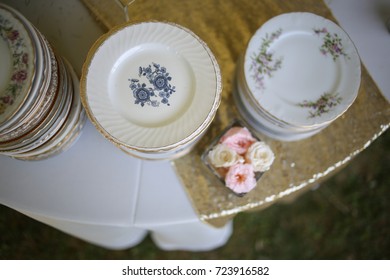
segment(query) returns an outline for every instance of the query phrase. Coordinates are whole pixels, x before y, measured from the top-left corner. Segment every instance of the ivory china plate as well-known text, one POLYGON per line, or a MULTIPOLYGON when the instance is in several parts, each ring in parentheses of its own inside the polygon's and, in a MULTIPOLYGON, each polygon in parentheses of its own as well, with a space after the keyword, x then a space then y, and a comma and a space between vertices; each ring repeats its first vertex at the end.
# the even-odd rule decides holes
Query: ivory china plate
POLYGON ((35 50, 30 36, 21 21, 10 12, 0 6, 0 93, 0 126, 5 122, 12 117, 15 112, 22 106, 26 99, 29 91, 31 87, 35 71, 35 50))
POLYGON ((123 149, 145 153, 160 153, 164 151, 171 151, 191 142, 204 132, 213 119, 220 102, 222 88, 220 70, 215 57, 204 42, 189 30, 176 24, 159 22, 143 22, 130 25, 123 25, 103 36, 93 46, 84 65, 81 81, 81 94, 83 103, 89 117, 101 133, 112 142, 123 149))
POLYGON ((33 86, 30 90, 27 98, 23 105, 6 124, 6 128, 2 128, 0 135, 0 142, 6 142, 19 138, 35 128, 43 121, 52 108, 59 90, 59 66, 53 50, 43 38, 40 33, 36 32, 37 40, 33 40, 38 48, 39 47, 43 54, 41 58, 36 60, 42 60, 42 64, 40 68, 43 68, 42 75, 34 76, 33 86))
POLYGON ((241 115, 252 128, 266 136, 282 141, 295 141, 307 138, 317 133, 327 126, 326 125, 315 128, 308 130, 295 130, 281 126, 274 121, 269 119, 265 116, 254 110, 252 104, 249 104, 244 91, 239 83, 236 83, 235 87, 233 91, 233 96, 238 110, 241 115))
POLYGON ((34 159, 34 157, 40 158, 58 147, 64 139, 73 133, 77 127, 84 125, 84 114, 82 114, 83 109, 79 97, 79 85, 78 78, 68 61, 67 62, 64 58, 64 62, 67 69, 67 73, 71 76, 71 82, 69 85, 70 94, 74 95, 73 96, 70 110, 67 116, 65 116, 66 120, 65 122, 51 139, 47 142, 35 149, 30 151, 24 152, 19 155, 13 157, 23 159, 27 158, 30 159, 34 159))
POLYGON ((260 27, 251 39, 246 50, 244 65, 245 80, 250 92, 250 96, 258 108, 282 124, 292 125, 301 128, 322 126, 334 120, 346 111, 356 98, 360 84, 361 65, 357 50, 348 36, 340 27, 331 21, 319 16, 309 13, 288 13, 273 18, 260 27))
POLYGON ((22 14, 12 8, 0 3, 0 150, 0 154, 22 160, 39 160, 47 158, 64 151, 76 141, 83 127, 85 115, 79 96, 79 87, 78 80, 71 66, 61 57, 56 54, 47 40, 22 14))
POLYGON ((9 10, 23 22, 27 31, 32 39, 34 50, 35 48, 34 75, 31 86, 25 100, 18 110, 13 113, 12 118, 1 124, 0 133, 0 138, 13 131, 14 137, 23 134, 23 126, 27 128, 26 121, 30 118, 33 111, 41 101, 42 97, 38 98, 36 97, 41 93, 46 91, 51 81, 51 80, 47 74, 57 70, 52 69, 51 63, 42 50, 47 48, 41 43, 39 36, 32 25, 15 10, 9 10))
POLYGON ((65 121, 71 106, 72 96, 70 85, 71 81, 65 71, 64 65, 60 62, 60 74, 58 91, 56 94, 55 102, 51 105, 48 113, 39 124, 22 137, 5 143, 0 143, 0 150, 3 154, 10 155, 14 153, 19 153, 32 150, 50 140, 52 137, 65 121))

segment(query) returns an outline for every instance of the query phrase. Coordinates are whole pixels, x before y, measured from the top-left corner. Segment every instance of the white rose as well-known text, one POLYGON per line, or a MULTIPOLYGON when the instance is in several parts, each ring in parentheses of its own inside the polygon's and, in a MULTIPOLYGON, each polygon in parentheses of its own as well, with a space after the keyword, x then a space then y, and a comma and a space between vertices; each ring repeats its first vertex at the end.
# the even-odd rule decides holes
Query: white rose
POLYGON ((271 149, 266 143, 259 141, 254 143, 249 147, 249 148, 245 155, 246 160, 253 165, 255 173, 256 172, 263 172, 268 170, 272 164, 274 160, 274 154, 271 149))
POLYGON ((229 167, 234 165, 238 163, 242 163, 245 161, 244 160, 241 156, 237 154, 237 152, 230 148, 222 144, 218 144, 209 152, 208 156, 213 166, 218 167, 216 168, 223 167, 229 167))

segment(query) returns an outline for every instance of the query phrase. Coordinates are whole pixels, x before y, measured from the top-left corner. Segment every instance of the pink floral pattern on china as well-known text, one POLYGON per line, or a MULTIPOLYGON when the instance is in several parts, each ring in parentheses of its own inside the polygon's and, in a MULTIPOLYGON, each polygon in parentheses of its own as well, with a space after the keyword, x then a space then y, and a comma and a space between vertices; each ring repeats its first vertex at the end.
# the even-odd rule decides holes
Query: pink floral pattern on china
MULTIPOLYGON (((325 92, 315 101, 311 101, 305 100, 297 104, 299 106, 303 108, 309 108, 309 114, 308 118, 320 117, 324 114, 330 112, 333 108, 341 103, 343 98, 337 93, 331 93, 325 92)), ((350 59, 348 55, 344 50, 342 40, 337 33, 331 33, 324 27, 322 28, 313 28, 314 34, 322 36, 323 40, 323 44, 319 47, 319 51, 325 56, 329 54, 335 62, 340 56, 350 59)))
POLYGON ((335 33, 331 34, 327 29, 328 28, 322 27, 324 28, 314 28, 313 30, 315 34, 319 36, 323 35, 323 43, 320 48, 319 47, 321 53, 325 55, 330 54, 332 57, 335 62, 340 56, 345 56, 343 57, 349 58, 349 56, 345 53, 341 38, 339 37, 337 33, 335 33))
POLYGON ((309 108, 309 118, 311 118, 320 117, 322 114, 327 113, 332 110, 332 108, 336 106, 341 103, 342 99, 342 98, 338 96, 338 93, 332 94, 334 93, 324 93, 324 94, 320 96, 321 97, 314 101, 305 100, 297 105, 301 106, 299 107, 305 108, 309 108))
POLYGON ((241 197, 256 187, 257 181, 263 173, 269 169, 273 162, 275 157, 270 147, 265 143, 255 138, 249 130, 245 127, 235 125, 230 128, 222 135, 214 146, 208 151, 206 151, 206 156, 217 176, 225 183, 226 187, 233 191, 237 195, 241 197))
POLYGON ((281 68, 283 59, 281 57, 275 58, 274 53, 269 50, 270 46, 273 42, 279 38, 282 33, 282 29, 278 29, 278 30, 270 34, 266 33, 265 37, 262 40, 262 44, 260 45, 258 53, 254 53, 251 58, 252 60, 250 70, 252 73, 252 77, 255 81, 257 85, 259 90, 264 90, 265 88, 264 80, 266 76, 271 77, 275 71, 281 68))
POLYGON ((29 52, 25 40, 21 35, 19 31, 12 21, 0 14, 0 36, 8 45, 11 51, 12 62, 11 63, 12 68, 11 73, 10 80, 7 86, 4 91, 0 93, 0 116, 4 113, 8 107, 14 104, 16 98, 22 91, 25 86, 25 84, 28 80, 29 62, 29 52))

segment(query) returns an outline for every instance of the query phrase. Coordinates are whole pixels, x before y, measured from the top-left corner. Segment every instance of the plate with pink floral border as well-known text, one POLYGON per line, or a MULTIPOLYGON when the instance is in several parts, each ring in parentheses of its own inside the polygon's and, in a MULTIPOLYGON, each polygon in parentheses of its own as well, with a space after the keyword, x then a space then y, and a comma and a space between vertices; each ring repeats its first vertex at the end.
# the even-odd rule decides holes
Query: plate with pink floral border
POLYGON ((0 7, 0 55, 1 59, 0 70, 0 125, 4 123, 12 117, 24 103, 31 87, 35 69, 34 61, 35 57, 35 50, 31 39, 23 23, 10 12, 0 7))
POLYGON ((273 18, 268 21, 258 29, 249 42, 245 55, 244 67, 245 81, 250 91, 249 95, 252 100, 261 111, 271 117, 282 125, 288 125, 301 128, 317 127, 330 123, 346 111, 357 97, 360 84, 361 69, 359 56, 353 43, 346 33, 334 22, 314 14, 308 13, 286 13, 273 18))

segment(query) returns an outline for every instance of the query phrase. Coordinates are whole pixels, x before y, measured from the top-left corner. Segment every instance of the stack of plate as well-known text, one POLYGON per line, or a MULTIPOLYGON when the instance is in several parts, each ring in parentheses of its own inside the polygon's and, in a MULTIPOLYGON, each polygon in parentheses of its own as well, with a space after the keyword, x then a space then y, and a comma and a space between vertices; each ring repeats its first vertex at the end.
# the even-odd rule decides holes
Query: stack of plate
POLYGON ((172 23, 152 22, 142 22, 134 24, 126 24, 111 30, 97 41, 91 49, 84 65, 81 81, 81 98, 87 113, 92 122, 107 139, 124 151, 136 157, 156 160, 176 158, 188 152, 201 137, 209 126, 215 115, 220 102, 222 89, 220 69, 213 54, 204 42, 188 29, 172 23))
POLYGON ((0 73, 0 153, 15 158, 25 160, 37 160, 46 158, 61 152, 68 148, 79 135, 85 121, 85 115, 78 93, 79 81, 70 64, 54 53, 50 45, 38 30, 18 12, 7 6, 0 4, 0 54, 1 58, 0 73))
POLYGON ((257 130, 269 136, 279 140, 288 141, 299 140, 316 134, 342 115, 351 105, 357 96, 360 84, 361 69, 359 56, 354 45, 346 33, 336 24, 322 17, 308 13, 287 13, 273 18, 260 27, 250 40, 245 53, 239 62, 237 67, 236 88, 234 94, 239 110, 245 119, 257 130))

